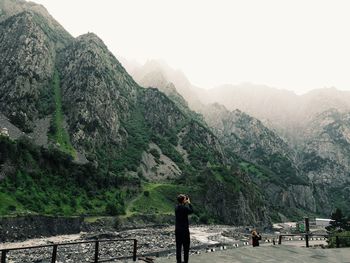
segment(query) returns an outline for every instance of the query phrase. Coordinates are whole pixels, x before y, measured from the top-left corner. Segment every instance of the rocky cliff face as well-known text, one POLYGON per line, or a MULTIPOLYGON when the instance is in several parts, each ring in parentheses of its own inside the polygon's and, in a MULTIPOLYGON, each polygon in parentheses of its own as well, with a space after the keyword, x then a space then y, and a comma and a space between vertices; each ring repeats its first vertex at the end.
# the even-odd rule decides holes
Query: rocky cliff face
POLYGON ((258 186, 261 192, 266 198, 272 211, 277 211, 285 216, 290 217, 294 215, 299 214, 298 209, 304 209, 308 211, 316 212, 315 199, 313 195, 313 190, 306 176, 304 176, 297 164, 296 160, 297 154, 289 145, 274 132, 269 129, 260 121, 238 110, 230 112, 224 106, 217 104, 213 104, 202 108, 202 112, 208 124, 221 141, 227 150, 234 153, 240 164, 241 169, 245 171, 258 186))
POLYGON ((311 122, 306 134, 306 141, 303 150, 302 161, 302 166, 303 170, 313 183, 316 189, 323 189, 323 196, 328 198, 320 198, 320 203, 326 205, 326 210, 329 214, 333 208, 328 204, 334 203, 341 207, 344 211, 349 211, 346 205, 350 192, 350 178, 349 174, 350 168, 350 151, 350 117, 349 113, 342 113, 336 110, 329 110, 315 117, 311 122))
POLYGON ((0 110, 15 124, 27 132, 33 128, 33 122, 37 119, 44 113, 45 109, 39 106, 39 102, 41 98, 45 98, 49 91, 50 84, 54 68, 56 52, 55 54, 54 44, 48 37, 38 24, 34 13, 24 12, 9 18, 1 23, 0 30, 0 50, 1 54, 0 59, 1 66, 0 71, 0 110))
POLYGON ((120 145, 126 132, 121 126, 121 121, 126 119, 130 116, 131 106, 135 101, 137 85, 111 53, 107 49, 103 42, 95 35, 90 33, 79 37, 64 49, 60 54, 58 66, 62 93, 62 101, 68 124, 68 128, 71 135, 72 143, 80 147, 89 144, 90 150, 96 146, 108 143, 120 145))
MULTIPOLYGON (((142 94, 139 98, 140 103, 146 122, 151 129, 153 134, 152 139, 153 143, 160 146, 158 152, 172 159, 177 164, 172 168, 179 174, 176 176, 185 182, 188 181, 190 185, 196 185, 201 187, 200 196, 197 201, 210 213, 224 222, 238 224, 255 224, 259 223, 267 225, 270 219, 264 203, 260 197, 259 191, 253 191, 254 185, 244 173, 239 173, 237 169, 228 172, 227 178, 222 179, 220 175, 216 176, 215 167, 224 167, 232 165, 234 161, 223 148, 219 140, 208 128, 179 109, 174 102, 156 89, 148 89, 142 90, 142 94), (235 189, 234 185, 241 185, 235 189), (168 142, 164 142, 165 137, 168 142), (259 205, 259 209, 254 208, 259 205), (199 177, 203 179, 195 179, 199 177)), ((163 165, 158 165, 156 170, 159 175, 163 165)), ((164 164, 168 163, 163 161, 164 164)))
POLYGON ((0 0, 0 22, 5 20, 8 18, 16 15, 23 12, 29 12, 33 14, 40 27, 45 31, 48 36, 55 44, 58 48, 62 47, 70 42, 73 38, 47 11, 44 6, 35 3, 22 0, 0 0))
POLYGON ((285 158, 290 162, 294 159, 294 154, 286 142, 281 139, 278 135, 264 126, 262 122, 239 110, 237 110, 230 112, 225 107, 218 104, 211 105, 208 105, 203 113, 207 122, 225 144, 229 146, 235 153, 245 159, 258 164, 267 164, 272 155, 277 154, 285 158))

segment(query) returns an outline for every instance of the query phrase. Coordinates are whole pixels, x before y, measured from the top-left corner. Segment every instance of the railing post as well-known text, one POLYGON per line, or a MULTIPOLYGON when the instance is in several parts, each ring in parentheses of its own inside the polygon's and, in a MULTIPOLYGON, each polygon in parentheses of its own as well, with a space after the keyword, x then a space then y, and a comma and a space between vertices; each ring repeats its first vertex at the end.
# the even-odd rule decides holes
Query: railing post
POLYGON ((8 251, 7 250, 3 250, 1 254, 1 263, 6 263, 6 255, 8 251))
POLYGON ((58 245, 54 245, 53 248, 52 256, 51 263, 56 263, 57 255, 57 249, 58 245))
POLYGON ((98 263, 99 253, 99 241, 96 241, 95 244, 95 252, 94 259, 94 263, 98 263))
POLYGON ((282 241, 282 235, 279 235, 279 239, 278 244, 281 245, 282 241))
POLYGON ((134 239, 133 252, 133 261, 136 261, 137 257, 137 241, 138 240, 134 239))
POLYGON ((340 248, 340 243, 339 236, 336 236, 336 247, 339 248, 340 248))

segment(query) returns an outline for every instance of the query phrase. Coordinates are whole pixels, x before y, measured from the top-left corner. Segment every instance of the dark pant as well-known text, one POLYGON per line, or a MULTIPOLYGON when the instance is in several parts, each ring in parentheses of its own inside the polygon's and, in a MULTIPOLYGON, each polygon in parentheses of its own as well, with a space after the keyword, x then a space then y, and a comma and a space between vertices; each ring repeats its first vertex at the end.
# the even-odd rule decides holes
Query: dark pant
POLYGON ((177 230, 175 231, 176 243, 176 255, 177 263, 181 263, 181 251, 183 245, 184 251, 184 262, 187 263, 188 263, 189 254, 190 240, 190 235, 189 230, 177 230))

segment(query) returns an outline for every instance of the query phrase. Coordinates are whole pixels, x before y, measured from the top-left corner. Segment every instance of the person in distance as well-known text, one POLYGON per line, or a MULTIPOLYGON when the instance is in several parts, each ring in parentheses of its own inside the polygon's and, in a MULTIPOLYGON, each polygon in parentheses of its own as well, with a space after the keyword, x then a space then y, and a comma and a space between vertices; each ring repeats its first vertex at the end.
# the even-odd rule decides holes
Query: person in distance
POLYGON ((259 246, 259 240, 261 240, 261 235, 258 233, 257 232, 255 229, 253 232, 252 230, 252 243, 253 247, 259 246))
POLYGON ((177 198, 178 203, 175 208, 175 216, 176 220, 175 225, 176 252, 176 257, 177 263, 182 263, 181 259, 182 255, 181 251, 183 246, 184 254, 184 263, 188 263, 189 256, 190 240, 189 223, 188 219, 188 215, 193 213, 193 208, 191 204, 189 196, 184 194, 180 194, 177 198))

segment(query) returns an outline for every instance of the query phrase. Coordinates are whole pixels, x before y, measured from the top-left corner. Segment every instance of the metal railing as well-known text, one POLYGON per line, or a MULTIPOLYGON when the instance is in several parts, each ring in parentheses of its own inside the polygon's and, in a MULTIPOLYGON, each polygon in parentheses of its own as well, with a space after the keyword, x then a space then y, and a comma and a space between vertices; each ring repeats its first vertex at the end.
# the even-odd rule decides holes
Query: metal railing
POLYGON ((283 235, 279 235, 278 244, 281 245, 282 243, 282 239, 283 237, 294 236, 299 236, 304 238, 306 243, 306 247, 309 247, 309 238, 317 237, 321 237, 326 238, 329 240, 332 238, 335 238, 336 247, 339 248, 340 248, 341 243, 340 240, 349 238, 350 240, 350 236, 334 235, 328 235, 310 234, 281 234, 283 235))
MULTIPOLYGON (((99 260, 99 244, 105 242, 111 243, 112 242, 120 242, 133 241, 133 253, 132 257, 133 261, 136 261, 137 257, 137 239, 115 239, 111 240, 100 240, 88 241, 84 241, 65 243, 61 243, 46 245, 31 246, 25 247, 19 247, 15 248, 3 249, 0 250, 1 254, 1 263, 6 263, 6 258, 8 253, 12 251, 24 250, 29 249, 34 249, 52 247, 52 250, 51 263, 56 263, 58 247, 61 246, 66 246, 82 244, 86 244, 95 243, 95 246, 93 263, 97 263, 107 261, 105 260, 99 260)), ((113 258, 113 259, 117 259, 118 258, 113 258)))
POLYGON ((289 237, 298 236, 304 238, 306 245, 306 247, 309 247, 309 239, 315 237, 319 237, 328 238, 328 235, 313 234, 309 233, 303 233, 299 234, 285 234, 279 235, 278 242, 279 245, 283 244, 282 243, 282 238, 285 237, 289 237))

